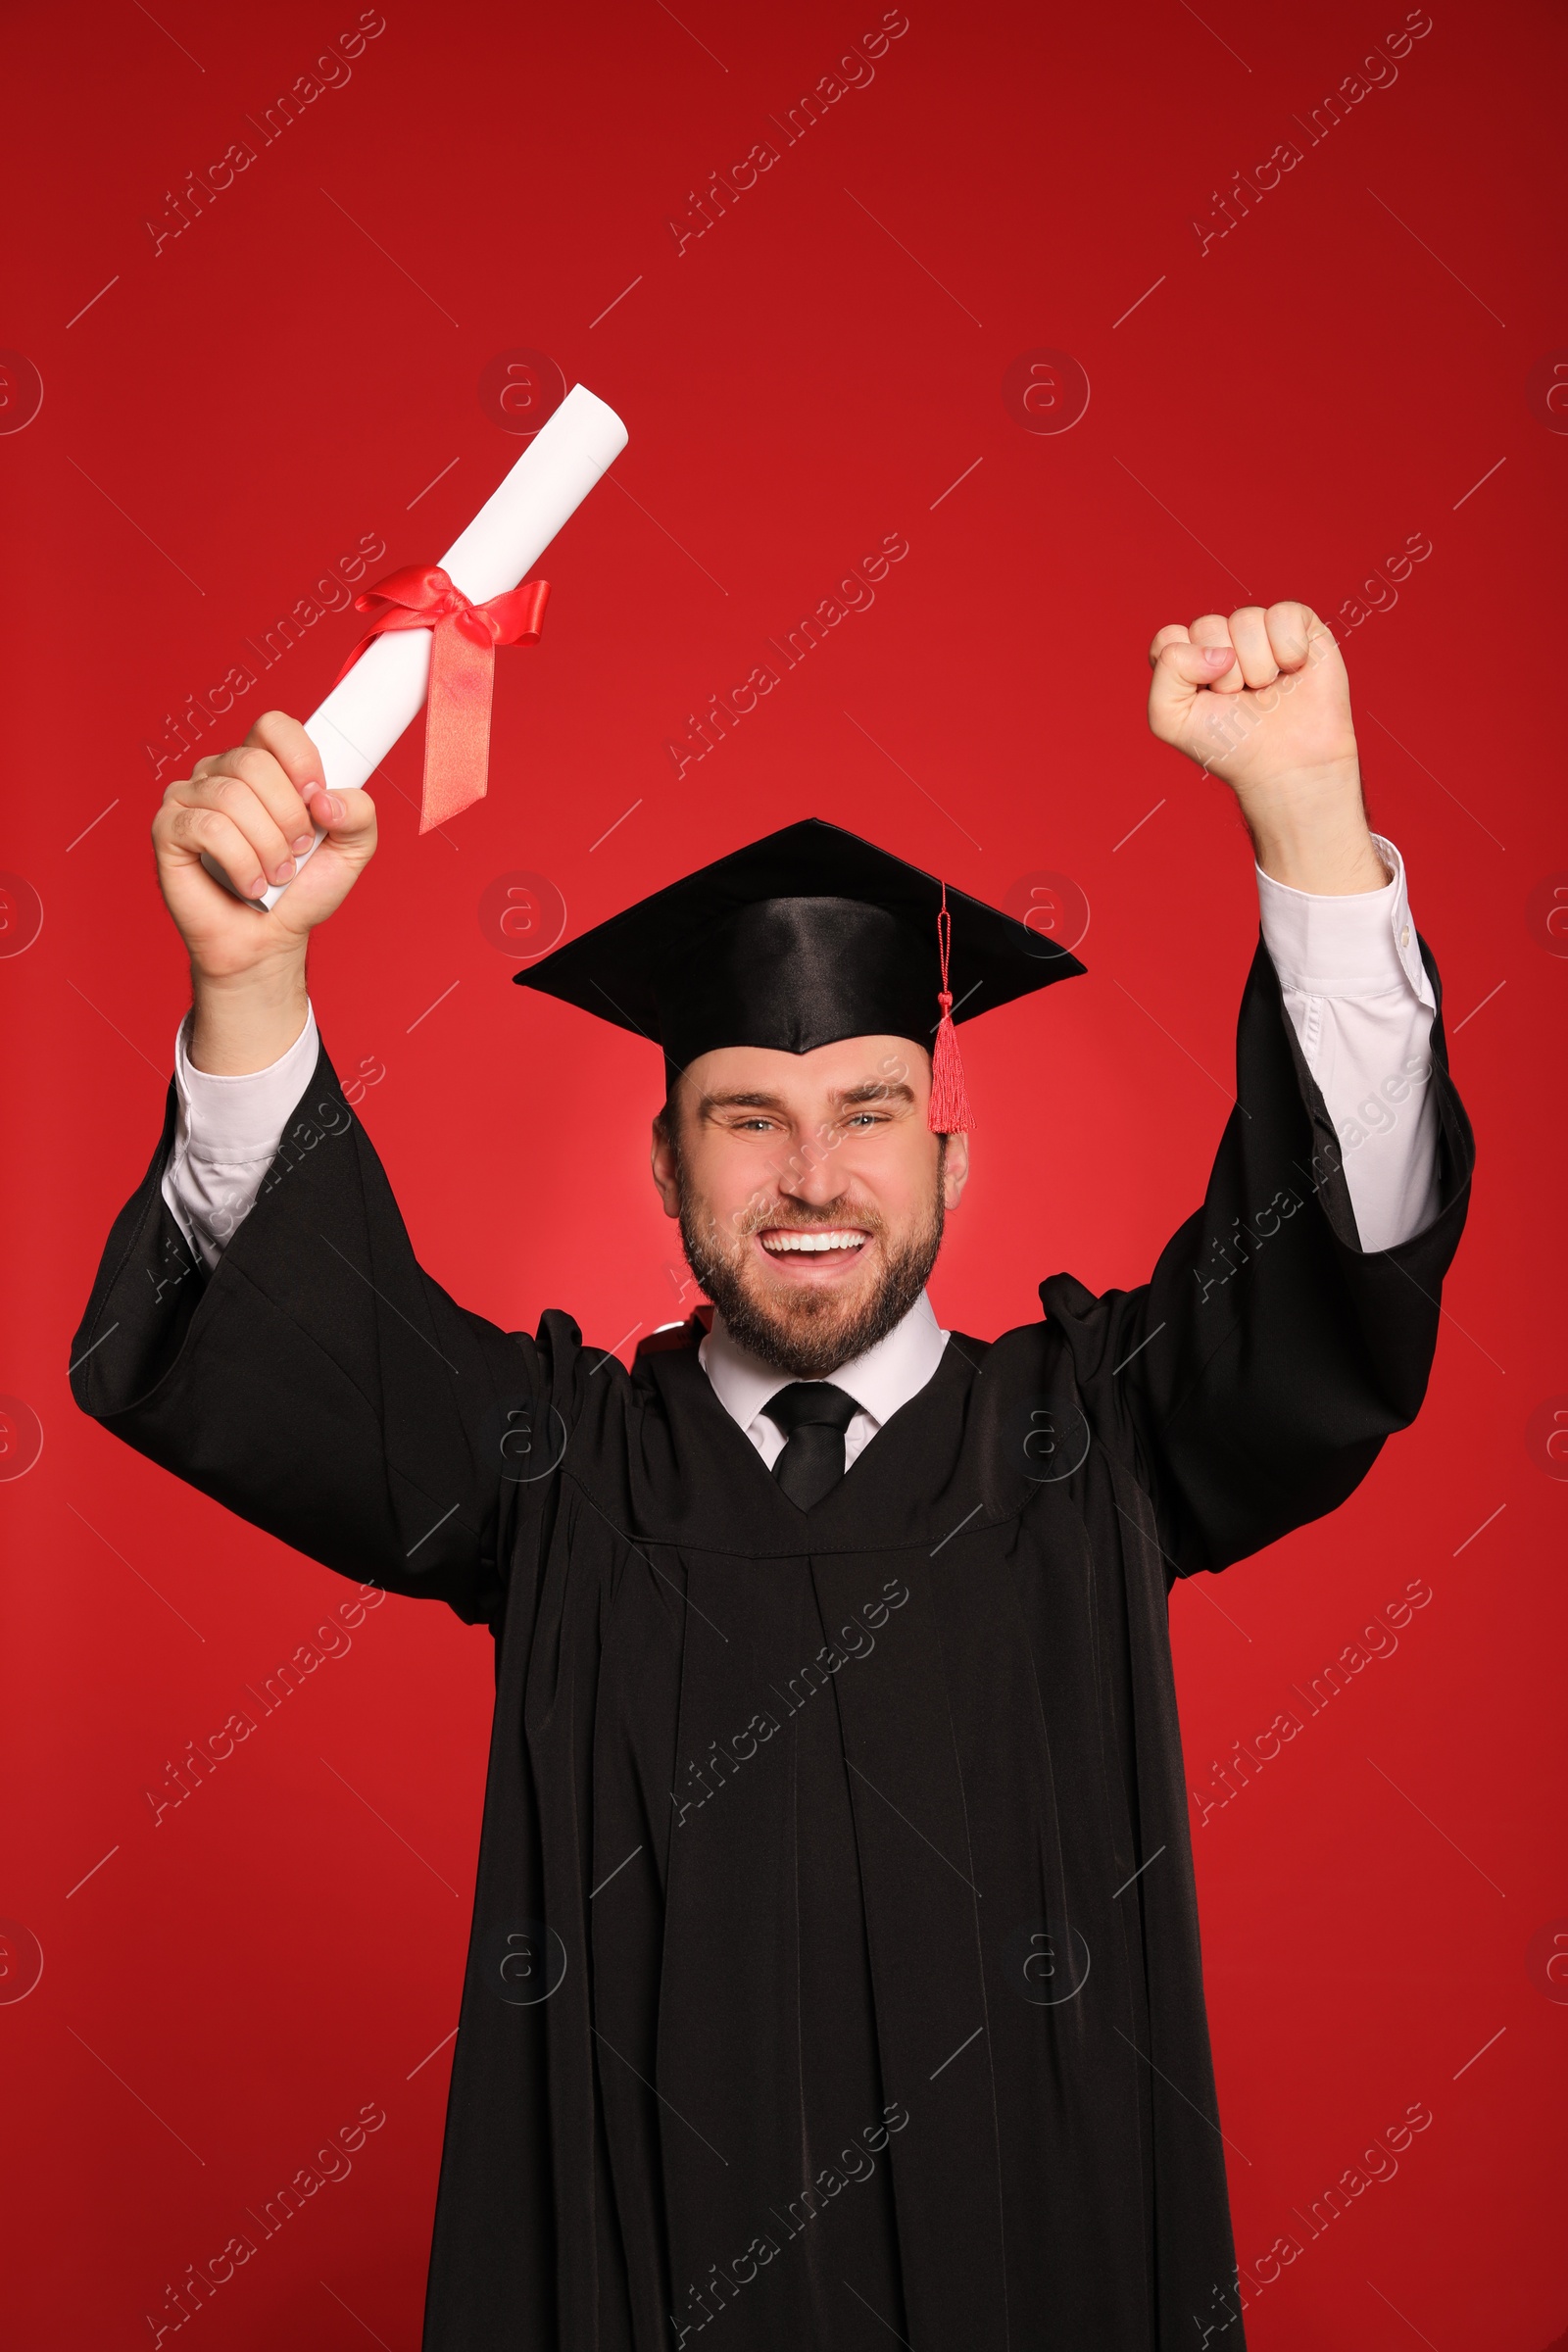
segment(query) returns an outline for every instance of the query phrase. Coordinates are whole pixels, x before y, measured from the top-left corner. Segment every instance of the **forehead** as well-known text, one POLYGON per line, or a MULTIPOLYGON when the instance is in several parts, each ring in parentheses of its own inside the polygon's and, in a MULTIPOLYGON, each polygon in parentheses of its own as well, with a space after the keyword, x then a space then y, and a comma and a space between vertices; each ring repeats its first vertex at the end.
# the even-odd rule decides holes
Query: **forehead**
POLYGON ((800 1054, 770 1049, 739 1046, 715 1049, 697 1057, 687 1068, 684 1082, 698 1097, 742 1093, 771 1096, 787 1105, 816 1106, 832 1096, 868 1087, 905 1085, 920 1100, 929 1089, 930 1066, 927 1049, 914 1041, 889 1034, 844 1039, 800 1054))

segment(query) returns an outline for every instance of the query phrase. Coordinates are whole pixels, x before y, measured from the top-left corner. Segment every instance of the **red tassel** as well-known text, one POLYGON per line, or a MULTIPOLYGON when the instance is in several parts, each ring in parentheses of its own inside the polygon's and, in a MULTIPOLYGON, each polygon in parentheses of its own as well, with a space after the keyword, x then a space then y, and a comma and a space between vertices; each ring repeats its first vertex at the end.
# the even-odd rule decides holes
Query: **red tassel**
POLYGON ((928 1112, 928 1127, 932 1132, 946 1134, 974 1132, 974 1122, 966 1092, 960 1054, 952 1016, 953 996, 949 983, 951 922, 946 904, 945 882, 938 924, 942 986, 939 995, 941 1015, 932 1055, 932 1085, 928 1112))

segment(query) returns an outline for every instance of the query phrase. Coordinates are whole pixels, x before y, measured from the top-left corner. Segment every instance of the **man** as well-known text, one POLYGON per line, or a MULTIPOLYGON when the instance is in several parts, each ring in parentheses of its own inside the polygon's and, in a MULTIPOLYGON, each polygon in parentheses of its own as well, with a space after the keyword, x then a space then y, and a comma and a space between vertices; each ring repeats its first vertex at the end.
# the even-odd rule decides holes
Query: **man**
POLYGON ((153 828, 163 891, 191 955, 194 993, 159 1151, 113 1233, 74 1350, 78 1401, 128 1443, 332 1568, 446 1602, 498 1638, 497 1705, 472 1941, 453 2081, 425 2324, 429 2352, 710 2344, 759 2352, 1191 2346, 1242 2337, 1205 2020, 1165 1607, 1171 1578, 1220 1568, 1343 1501, 1422 1397, 1472 1159, 1396 850, 1367 831, 1342 659, 1310 610, 1287 603, 1158 632, 1151 724, 1233 788, 1256 849, 1264 930, 1240 1011, 1237 1095, 1206 1196, 1141 1289, 1096 1298, 1065 1274, 1042 1284, 1045 1319, 987 1343, 938 1329, 923 1285, 971 1170, 954 1023, 1081 969, 1062 949, 832 826, 796 825, 717 860, 517 975, 659 1042, 667 1061, 652 1172, 714 1311, 643 1351, 630 1375, 554 1311, 530 1339, 460 1309, 417 1266, 379 1164, 318 1044, 305 990, 305 945, 371 857, 375 812, 364 794, 327 795, 304 731, 278 713, 169 793, 153 828), (268 916, 237 904, 199 865, 209 851, 244 895, 290 877, 315 821, 328 837, 268 916))

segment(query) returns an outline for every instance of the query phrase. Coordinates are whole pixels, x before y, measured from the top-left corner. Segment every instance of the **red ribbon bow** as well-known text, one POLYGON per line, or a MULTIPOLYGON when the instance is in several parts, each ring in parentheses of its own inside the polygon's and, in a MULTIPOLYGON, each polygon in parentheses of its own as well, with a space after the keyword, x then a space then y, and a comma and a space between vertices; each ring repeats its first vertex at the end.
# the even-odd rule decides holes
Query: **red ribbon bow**
POLYGON ((355 599, 356 610, 366 613, 378 606, 366 635, 353 650, 334 682, 338 684, 377 636, 394 631, 427 627, 433 633, 420 824, 421 835, 485 796, 496 646, 538 642, 550 590, 549 582, 536 578, 479 605, 472 603, 438 565, 407 567, 390 575, 355 599))

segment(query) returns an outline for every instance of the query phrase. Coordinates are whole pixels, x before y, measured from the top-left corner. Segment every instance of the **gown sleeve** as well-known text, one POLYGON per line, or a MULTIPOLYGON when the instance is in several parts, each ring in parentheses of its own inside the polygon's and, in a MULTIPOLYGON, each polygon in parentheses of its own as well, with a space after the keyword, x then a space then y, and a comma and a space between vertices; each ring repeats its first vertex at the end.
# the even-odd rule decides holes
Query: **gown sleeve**
POLYGON ((1065 1273, 1041 1284, 1042 1303, 1066 1340, 1091 1428, 1152 1497, 1169 1572, 1221 1569, 1339 1506, 1367 1473, 1387 1437, 1411 1422, 1424 1396, 1439 1331, 1441 1287, 1465 1222, 1474 1151, 1470 1124, 1448 1074, 1438 971, 1424 941, 1419 946, 1438 1003, 1427 1054, 1392 1073, 1383 1092, 1396 1118, 1433 1102, 1437 1128, 1436 1211, 1399 1245, 1373 1252, 1361 1249, 1335 1128, 1285 1007, 1278 973, 1261 943, 1249 975, 1238 1021, 1236 1096, 1200 1209, 1178 1229, 1144 1287, 1096 1296, 1065 1273))
POLYGON ((246 1519, 336 1571, 395 1592, 443 1599, 469 1623, 497 1618, 515 1517, 531 1494, 530 1456, 543 1469, 551 1434, 551 1371, 552 1316, 536 1343, 463 1309, 419 1267, 382 1167, 322 1048, 253 1207, 210 1274, 192 1253, 160 1190, 176 1119, 172 1086, 162 1138, 141 1185, 115 1221, 72 1353, 71 1381, 77 1404, 116 1436, 246 1519))

